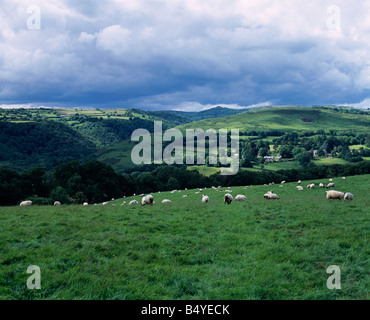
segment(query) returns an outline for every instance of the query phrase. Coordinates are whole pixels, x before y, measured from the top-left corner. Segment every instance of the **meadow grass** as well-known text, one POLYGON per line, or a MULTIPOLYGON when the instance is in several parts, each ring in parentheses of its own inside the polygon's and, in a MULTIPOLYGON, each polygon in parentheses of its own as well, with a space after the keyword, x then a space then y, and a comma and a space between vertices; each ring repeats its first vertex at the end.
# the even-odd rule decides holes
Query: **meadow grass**
MULTIPOLYGON (((369 299, 369 294, 369 175, 334 179, 336 190, 353 192, 355 200, 351 202, 334 200, 326 201, 324 189, 296 191, 296 183, 269 186, 231 187, 232 194, 246 194, 247 202, 233 202, 230 206, 223 203, 223 192, 210 189, 154 193, 155 204, 151 206, 121 206, 123 198, 110 202, 107 206, 15 207, 0 208, 0 299, 203 299, 369 299), (326 270, 329 265, 338 265, 341 270, 342 290, 329 290, 326 285, 327 277, 326 270), (27 269, 31 264, 41 267, 41 290, 26 289, 27 269), (262 194, 271 189, 280 196, 280 200, 265 200, 262 194), (202 193, 211 197, 208 204, 201 204, 202 193), (173 201, 169 204, 162 204, 161 200, 167 198, 173 201)), ((326 180, 303 181, 302 185, 323 182, 327 184, 326 180)), ((140 201, 140 196, 124 199, 127 203, 133 199, 140 201)))

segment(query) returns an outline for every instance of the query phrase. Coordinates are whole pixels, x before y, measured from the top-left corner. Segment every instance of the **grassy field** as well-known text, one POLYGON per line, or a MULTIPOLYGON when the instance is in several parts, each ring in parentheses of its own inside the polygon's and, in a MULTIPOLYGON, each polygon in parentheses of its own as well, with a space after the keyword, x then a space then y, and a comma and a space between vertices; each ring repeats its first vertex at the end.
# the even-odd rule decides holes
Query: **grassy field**
MULTIPOLYGON (((121 206, 123 199, 112 201, 107 206, 7 207, 0 209, 0 299, 258 299, 369 299, 369 175, 334 179, 336 190, 353 192, 355 200, 351 202, 334 200, 326 201, 324 189, 296 191, 296 183, 270 186, 237 187, 231 188, 233 195, 246 194, 248 201, 223 205, 223 192, 211 189, 203 190, 198 194, 193 190, 172 193, 166 192, 154 194, 155 204, 151 206, 121 206), (27 269, 31 264, 41 267, 41 290, 34 291, 26 289, 27 269), (325 270, 331 265, 338 265, 341 270, 342 290, 329 290, 326 286, 328 275, 325 270), (271 189, 280 196, 280 200, 265 200, 262 194, 271 189), (208 204, 201 204, 201 194, 207 194, 211 198, 208 204), (167 197, 172 203, 165 205, 160 202, 167 197)), ((319 183, 319 181, 303 181, 304 186, 311 182, 319 183)), ((141 199, 137 196, 125 200, 141 199)))

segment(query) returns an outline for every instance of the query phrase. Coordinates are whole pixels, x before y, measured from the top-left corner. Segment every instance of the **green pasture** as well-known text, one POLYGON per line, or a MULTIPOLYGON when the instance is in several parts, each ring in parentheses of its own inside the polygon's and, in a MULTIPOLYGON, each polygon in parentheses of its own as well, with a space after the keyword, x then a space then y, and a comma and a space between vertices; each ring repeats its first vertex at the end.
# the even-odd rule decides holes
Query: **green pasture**
MULTIPOLYGON (((128 202, 133 199, 140 201, 141 196, 115 200, 105 205, 42 207, 4 207, 0 209, 0 299, 129 299, 222 299, 369 299, 369 175, 334 179, 336 190, 353 193, 355 198, 352 202, 325 199, 325 189, 316 188, 298 191, 295 183, 269 186, 229 187, 232 195, 243 194, 247 196, 247 202, 234 202, 229 205, 222 203, 226 188, 217 190, 209 189, 154 193, 154 206, 127 206, 128 202), (339 265, 341 272, 341 290, 329 290, 326 285, 329 275, 325 272, 330 265, 339 265), (41 270, 41 290, 29 290, 26 285, 29 275, 26 271, 29 265, 38 265, 41 270), (263 194, 270 190, 276 192, 281 200, 265 200, 263 194), (206 204, 201 203, 202 194, 208 195, 211 201, 206 204), (171 199, 171 204, 161 204, 162 199, 171 199)), ((304 186, 309 183, 328 183, 327 179, 301 182, 304 186)))

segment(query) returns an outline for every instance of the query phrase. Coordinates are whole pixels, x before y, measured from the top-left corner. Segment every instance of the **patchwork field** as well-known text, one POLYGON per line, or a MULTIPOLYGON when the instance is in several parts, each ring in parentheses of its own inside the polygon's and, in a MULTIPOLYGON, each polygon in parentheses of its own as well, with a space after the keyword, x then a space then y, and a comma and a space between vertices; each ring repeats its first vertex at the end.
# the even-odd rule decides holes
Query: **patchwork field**
MULTIPOLYGON (((234 202, 228 206, 223 203, 224 188, 218 192, 212 189, 154 193, 154 206, 127 206, 128 202, 133 199, 140 201, 141 197, 137 196, 113 201, 106 205, 46 207, 3 207, 0 211, 0 299, 286 299, 369 299, 369 175, 335 179, 335 190, 354 193, 355 199, 351 202, 334 200, 326 201, 324 189, 296 191, 296 183, 268 186, 232 187, 232 194, 246 194, 247 202, 234 202), (341 271, 342 290, 329 290, 325 284, 329 275, 325 272, 330 265, 338 265, 341 271), (26 271, 29 265, 38 265, 41 270, 41 290, 27 290, 26 282, 29 275, 26 271), (280 200, 265 200, 262 194, 271 189, 280 196, 280 200), (201 204, 202 193, 211 197, 208 204, 201 204), (161 199, 171 199, 171 204, 162 204, 161 199)), ((303 181, 304 188, 308 183, 329 182, 325 180, 303 181)))

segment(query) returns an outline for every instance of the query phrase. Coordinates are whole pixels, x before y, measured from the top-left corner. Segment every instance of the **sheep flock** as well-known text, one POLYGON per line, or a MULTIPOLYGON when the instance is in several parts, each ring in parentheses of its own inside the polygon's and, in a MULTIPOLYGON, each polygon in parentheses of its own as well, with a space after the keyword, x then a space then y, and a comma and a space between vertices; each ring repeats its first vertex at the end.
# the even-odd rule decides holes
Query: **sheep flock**
MULTIPOLYGON (((325 190, 325 196, 327 200, 339 200, 350 201, 354 200, 354 195, 350 192, 345 192, 334 190, 335 184, 334 179, 330 178, 326 186, 321 182, 318 184, 311 182, 304 188, 300 179, 295 187, 294 183, 286 184, 286 181, 282 181, 279 187, 289 187, 293 186, 298 191, 311 190, 317 188, 325 188, 331 190, 325 190)), ((232 193, 233 191, 229 188, 224 190, 221 186, 216 187, 212 186, 212 188, 199 188, 195 190, 194 194, 199 197, 202 204, 209 204, 211 198, 220 198, 217 194, 211 195, 208 193, 223 193, 223 203, 229 205, 233 202, 244 202, 248 200, 245 194, 239 194, 233 197, 232 193), (208 194, 199 195, 206 190, 208 194)), ((129 206, 133 206, 141 204, 141 206, 151 205, 155 204, 154 198, 152 194, 145 195, 140 193, 141 200, 131 200, 128 204, 129 206)), ((273 192, 273 190, 269 190, 263 194, 263 198, 267 200, 281 200, 277 193, 273 192)), ((20 206, 25 207, 33 206, 32 200, 21 201, 20 206)), ((190 190, 186 189, 184 193, 187 193, 182 196, 183 199, 177 201, 186 201, 190 196, 190 190)), ((174 200, 168 199, 164 199, 160 202, 163 204, 168 204, 173 203, 174 200)), ((173 190, 169 192, 172 194, 182 192, 182 190, 173 190)), ((55 201, 53 206, 60 206, 62 205, 60 201, 55 201)), ((107 201, 100 204, 106 207, 111 202, 107 201)), ((267 186, 274 187, 275 183, 273 182, 264 185, 267 186)), ((83 206, 89 206, 89 203, 85 202, 84 201, 83 206)), ((244 190, 248 190, 251 186, 246 186, 244 190)), ((122 206, 126 205, 126 201, 123 201, 122 206)), ((346 177, 342 177, 342 181, 346 179, 346 177)), ((115 201, 114 197, 111 201, 115 201)), ((134 194, 133 197, 137 195, 134 194)), ((95 203, 94 205, 99 205, 95 203)))

